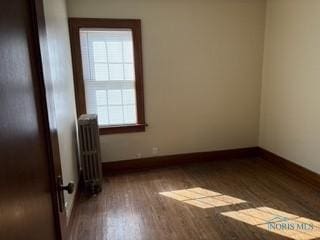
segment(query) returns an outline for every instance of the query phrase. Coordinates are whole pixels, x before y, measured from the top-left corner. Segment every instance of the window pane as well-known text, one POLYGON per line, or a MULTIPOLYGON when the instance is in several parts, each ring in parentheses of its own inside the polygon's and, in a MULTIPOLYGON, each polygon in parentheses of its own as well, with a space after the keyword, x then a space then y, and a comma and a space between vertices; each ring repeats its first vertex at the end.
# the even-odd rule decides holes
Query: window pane
POLYGON ((126 89, 122 91, 123 99, 123 104, 135 104, 136 97, 135 96, 135 91, 132 89, 126 89))
POLYGON ((109 64, 110 78, 110 80, 124 80, 123 71, 123 65, 121 64, 109 64))
POLYGON ((93 53, 94 61, 97 62, 107 62, 107 59, 106 46, 105 42, 93 42, 93 53))
POLYGON ((103 106, 101 107, 99 107, 97 108, 98 120, 99 125, 107 125, 109 123, 108 120, 108 111, 107 107, 103 106))
POLYGON ((100 64, 94 64, 94 70, 95 80, 98 81, 104 81, 108 80, 108 68, 107 64, 103 64, 99 63, 100 64))
POLYGON ((121 90, 108 90, 108 101, 109 105, 121 105, 122 103, 122 101, 121 90))
POLYGON ((96 93, 96 102, 98 106, 101 105, 107 105, 107 98, 106 91, 104 90, 97 90, 96 93))
POLYGON ((82 57, 81 59, 82 61, 83 77, 85 81, 91 80, 91 75, 90 71, 93 69, 90 69, 89 62, 90 62, 89 57, 89 52, 87 43, 88 43, 87 39, 88 35, 87 32, 80 32, 81 53, 82 57))
POLYGON ((89 29, 83 28, 80 30, 81 44, 81 51, 83 62, 83 67, 86 74, 84 79, 85 83, 86 107, 88 113, 97 113, 99 125, 110 125, 133 124, 137 123, 136 89, 135 88, 135 70, 132 33, 131 29, 89 29))
POLYGON ((125 123, 123 121, 123 110, 122 106, 109 106, 109 112, 110 124, 121 124, 125 123))
POLYGON ((122 42, 120 41, 116 42, 107 42, 108 53, 108 57, 109 63, 119 63, 123 62, 122 42))
POLYGON ((134 105, 127 105, 129 106, 124 106, 124 122, 128 124, 132 123, 136 123, 137 122, 136 117, 136 109, 134 105))
POLYGON ((129 63, 133 63, 133 46, 132 41, 124 41, 123 44, 123 50, 124 62, 129 63))
POLYGON ((133 80, 135 79, 134 74, 134 68, 133 64, 124 64, 124 68, 125 80, 133 80))

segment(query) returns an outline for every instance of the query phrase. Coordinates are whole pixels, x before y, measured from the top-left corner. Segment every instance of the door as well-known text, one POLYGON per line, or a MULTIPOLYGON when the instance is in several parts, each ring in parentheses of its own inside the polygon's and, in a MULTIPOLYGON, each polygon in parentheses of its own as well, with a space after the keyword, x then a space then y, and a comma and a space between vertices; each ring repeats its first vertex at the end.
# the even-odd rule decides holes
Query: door
POLYGON ((54 120, 54 111, 50 88, 50 79, 46 77, 49 70, 45 62, 45 26, 43 20, 43 11, 41 1, 35 0, 12 0, 1 3, 0 26, 0 140, 0 239, 13 240, 27 239, 32 240, 46 240, 61 239, 65 229, 65 214, 62 202, 60 206, 60 212, 58 199, 61 192, 57 184, 57 176, 61 174, 60 159, 54 120))

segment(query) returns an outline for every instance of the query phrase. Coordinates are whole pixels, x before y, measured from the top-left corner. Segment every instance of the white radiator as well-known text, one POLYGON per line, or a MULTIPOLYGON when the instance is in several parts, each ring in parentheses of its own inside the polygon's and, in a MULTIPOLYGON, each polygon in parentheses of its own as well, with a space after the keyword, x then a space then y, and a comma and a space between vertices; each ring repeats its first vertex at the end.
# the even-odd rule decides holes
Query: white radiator
POLYGON ((80 149, 81 163, 82 175, 84 183, 85 191, 92 194, 96 194, 102 191, 102 184, 103 178, 102 174, 101 157, 100 151, 99 130, 97 120, 97 115, 93 114, 85 114, 80 116, 78 120, 79 137, 80 149))

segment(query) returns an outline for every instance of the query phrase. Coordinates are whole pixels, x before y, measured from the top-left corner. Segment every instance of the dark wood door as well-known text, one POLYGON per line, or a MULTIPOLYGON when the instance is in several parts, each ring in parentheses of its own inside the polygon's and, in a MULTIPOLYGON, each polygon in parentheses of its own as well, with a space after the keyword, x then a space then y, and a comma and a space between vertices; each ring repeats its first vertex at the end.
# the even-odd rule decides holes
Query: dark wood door
POLYGON ((27 239, 32 240, 52 240, 61 238, 59 216, 57 209, 55 178, 52 146, 45 87, 41 70, 39 34, 37 29, 36 4, 31 0, 11 0, 1 3, 0 28, 0 157, 0 239, 11 240, 27 239))

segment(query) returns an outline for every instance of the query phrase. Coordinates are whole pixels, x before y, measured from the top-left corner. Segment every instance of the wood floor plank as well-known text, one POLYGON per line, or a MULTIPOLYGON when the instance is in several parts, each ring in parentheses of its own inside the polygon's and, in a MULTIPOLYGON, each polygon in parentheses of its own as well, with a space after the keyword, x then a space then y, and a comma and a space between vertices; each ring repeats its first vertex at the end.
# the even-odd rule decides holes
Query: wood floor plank
POLYGON ((95 197, 89 198, 82 196, 75 213, 75 218, 72 223, 71 240, 106 240, 183 240, 187 239, 196 240, 237 240, 258 240, 284 240, 289 238, 223 215, 222 213, 262 207, 266 207, 289 213, 304 218, 312 219, 316 221, 320 221, 320 191, 284 173, 281 168, 271 164, 265 160, 258 158, 249 158, 210 162, 174 167, 111 176, 105 179, 102 193, 95 197), (243 200, 229 205, 211 208, 201 208, 160 194, 158 193, 190 189, 193 188, 200 188, 243 200))

